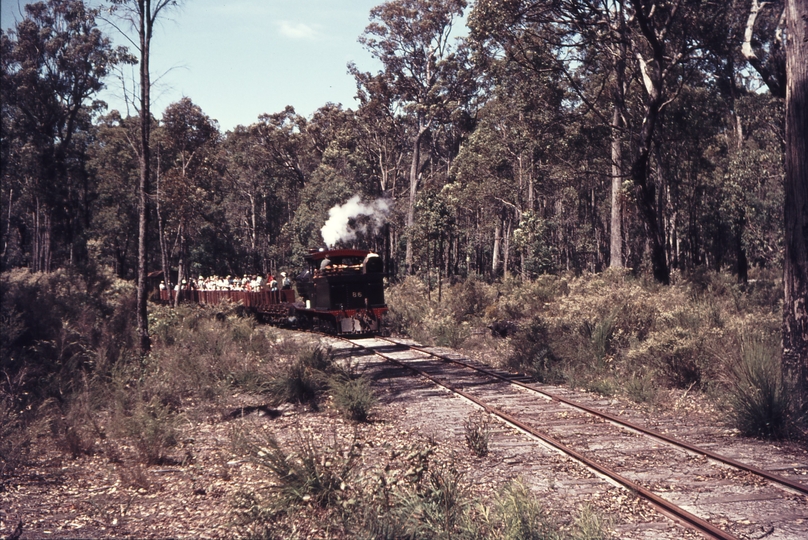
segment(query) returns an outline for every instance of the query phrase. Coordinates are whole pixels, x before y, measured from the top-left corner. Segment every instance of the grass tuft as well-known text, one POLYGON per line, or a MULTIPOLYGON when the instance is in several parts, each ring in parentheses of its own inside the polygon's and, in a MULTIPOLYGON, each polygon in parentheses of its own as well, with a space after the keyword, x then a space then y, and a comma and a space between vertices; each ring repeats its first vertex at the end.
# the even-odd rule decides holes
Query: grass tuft
POLYGON ((361 376, 353 378, 339 374, 332 376, 329 380, 329 386, 335 408, 347 419, 357 422, 366 422, 371 411, 378 401, 371 386, 371 382, 367 377, 361 376))
POLYGON ((479 457, 483 457, 487 455, 489 451, 489 444, 491 435, 491 431, 490 427, 491 423, 490 418, 487 414, 480 412, 468 416, 470 417, 464 423, 466 443, 475 455, 479 457))
POLYGON ((729 398, 732 418, 736 426, 743 434, 768 439, 779 439, 787 436, 791 409, 790 393, 783 379, 780 364, 779 342, 774 337, 754 336, 747 336, 742 341, 740 358, 731 366, 732 381, 729 398))

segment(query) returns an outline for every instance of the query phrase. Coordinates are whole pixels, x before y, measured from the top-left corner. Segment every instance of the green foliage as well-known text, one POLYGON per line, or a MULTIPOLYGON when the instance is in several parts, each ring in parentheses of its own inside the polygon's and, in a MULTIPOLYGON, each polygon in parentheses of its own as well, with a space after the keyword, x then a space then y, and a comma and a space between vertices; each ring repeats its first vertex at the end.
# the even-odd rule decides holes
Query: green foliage
POLYGON ((465 435, 466 442, 468 446, 477 457, 485 457, 489 451, 489 443, 491 435, 490 420, 489 415, 482 413, 477 413, 469 416, 464 423, 465 435))
POLYGON ((496 300, 496 293, 494 288, 478 280, 471 280, 443 287, 442 301, 438 303, 435 291, 431 292, 432 302, 425 283, 416 278, 410 277, 400 284, 387 288, 386 298, 389 309, 388 323, 392 331, 409 335, 422 342, 433 343, 439 346, 458 347, 469 338, 471 331, 471 324, 480 318, 496 300))
POLYGON ((421 538, 451 538, 467 527, 466 523, 469 519, 470 499, 468 492, 469 485, 463 481, 462 473, 450 466, 432 468, 421 483, 413 490, 404 493, 399 500, 399 511, 410 537, 421 538))
POLYGON ((32 274, 22 269, 0 275, 0 323, 2 331, 0 370, 11 380, 15 381, 15 398, 23 407, 27 403, 40 403, 50 397, 62 398, 80 389, 84 376, 103 376, 123 355, 132 342, 132 285, 101 273, 84 276, 74 272, 60 271, 49 274, 32 274))
POLYGON ((323 348, 318 346, 300 351, 296 359, 280 368, 269 382, 266 391, 276 403, 283 403, 306 404, 316 409, 318 405, 318 399, 328 386, 329 375, 333 372, 333 355, 330 349, 323 348))
POLYGON ((608 532, 610 520, 602 515, 589 505, 584 505, 579 511, 578 515, 575 518, 575 529, 574 540, 604 540, 612 536, 608 532))
POLYGON ((615 329, 616 315, 610 314, 599 321, 592 323, 585 321, 582 326, 582 331, 590 342, 592 355, 597 365, 601 366, 607 361, 607 355, 610 351, 610 342, 613 336, 615 329))
POLYGON ((176 445, 178 440, 178 427, 179 417, 168 407, 162 403, 154 396, 149 402, 138 401, 133 410, 123 419, 126 436, 132 439, 141 458, 145 463, 150 465, 164 463, 168 457, 168 451, 176 445))
POLYGON ((518 481, 514 481, 505 486, 505 487, 497 498, 496 511, 497 518, 501 524, 502 530, 500 538, 504 540, 559 540, 563 537, 558 531, 558 527, 554 524, 538 501, 534 498, 527 487, 518 481))
POLYGON ((531 211, 523 213, 517 229, 514 230, 514 239, 515 247, 524 253, 524 267, 522 271, 527 277, 532 278, 538 275, 550 273, 554 270, 554 261, 556 257, 556 249, 551 242, 550 228, 545 220, 536 215, 531 211))
POLYGON ((639 374, 633 371, 625 383, 624 389, 627 397, 636 403, 641 403, 654 404, 658 398, 659 390, 656 380, 656 373, 651 370, 647 370, 639 374))
MULTIPOLYGON (((92 181, 88 181, 85 167, 93 113, 100 110, 101 102, 94 99, 103 88, 105 79, 118 63, 128 59, 124 51, 115 49, 96 24, 101 10, 89 8, 79 0, 50 0, 26 4, 21 14, 23 18, 9 30, 4 28, 0 37, 2 42, 1 87, 3 139, 3 183, 4 189, 3 214, 19 232, 15 248, 3 253, 3 268, 27 266, 37 271, 48 271, 77 259, 85 261, 86 227, 91 210, 92 181)), ((4 223, 4 236, 10 232, 4 223)))
MULTIPOLYGON (((271 482, 270 489, 256 490, 244 489, 236 493, 231 503, 236 524, 241 536, 257 538, 288 538, 297 531, 284 531, 276 525, 279 515, 297 513, 304 507, 312 507, 327 527, 331 527, 329 520, 338 515, 348 518, 357 507, 358 497, 362 494, 360 486, 355 485, 357 478, 357 468, 361 454, 361 446, 355 442, 349 442, 335 437, 331 442, 316 441, 312 434, 297 432, 283 445, 273 434, 263 432, 256 435, 243 436, 235 442, 261 470, 266 471, 271 482)), ((337 519, 341 522, 333 527, 343 529, 346 521, 337 519)))
POLYGON ((274 355, 271 342, 263 329, 257 327, 254 319, 238 315, 240 311, 236 305, 223 304, 215 308, 206 308, 189 304, 175 309, 155 306, 150 315, 154 344, 152 353, 146 362, 147 376, 154 379, 152 389, 164 396, 174 396, 164 400, 175 401, 182 397, 196 395, 210 398, 225 392, 234 387, 261 391, 269 387, 271 376, 267 361, 274 355))
POLYGON ((350 501, 345 499, 344 493, 359 456, 359 446, 352 445, 346 449, 334 446, 324 448, 310 437, 301 435, 297 441, 297 452, 292 455, 284 455, 277 446, 268 440, 268 447, 261 449, 257 455, 258 463, 270 469, 282 483, 281 493, 285 499, 300 502, 312 501, 322 506, 327 506, 350 501))
POLYGON ((730 366, 731 380, 729 399, 732 418, 736 427, 745 435, 770 439, 779 439, 788 435, 791 418, 791 392, 783 379, 780 364, 779 340, 771 336, 763 336, 748 334, 742 339, 740 355, 730 366))
POLYGON ((0 387, 4 391, 0 392, 0 489, 5 489, 7 479, 11 478, 19 467, 25 464, 29 448, 34 434, 30 424, 31 420, 14 403, 10 392, 5 388, 0 387))
POLYGON ((378 401, 373 391, 370 380, 363 376, 352 378, 339 375, 330 377, 329 386, 334 405, 345 418, 357 422, 366 422, 371 411, 378 401))
POLYGON ((510 368, 525 373, 541 382, 549 383, 560 382, 563 378, 561 361, 555 354, 552 348, 548 324, 540 317, 535 317, 518 331, 512 342, 513 351, 506 362, 510 368))

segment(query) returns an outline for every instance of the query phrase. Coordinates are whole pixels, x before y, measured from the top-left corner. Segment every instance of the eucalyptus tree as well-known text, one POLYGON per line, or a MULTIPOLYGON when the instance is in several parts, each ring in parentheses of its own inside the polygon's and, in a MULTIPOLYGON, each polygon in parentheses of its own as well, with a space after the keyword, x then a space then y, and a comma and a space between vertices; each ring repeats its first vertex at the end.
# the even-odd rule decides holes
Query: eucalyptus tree
POLYGON ((773 96, 785 99, 785 167, 783 227, 784 235, 784 295, 782 332, 783 336, 783 373, 787 379, 796 383, 796 400, 803 413, 808 405, 808 156, 808 67, 808 7, 803 0, 776 0, 769 2, 748 0, 749 9, 742 48, 743 55, 761 77, 773 96))
MULTIPOLYGON (((403 114, 412 118, 412 131, 410 135, 411 157, 409 171, 409 192, 406 221, 407 228, 413 227, 415 220, 415 206, 420 178, 424 164, 421 155, 423 141, 438 122, 448 122, 452 112, 465 100, 473 89, 467 67, 465 49, 452 43, 452 26, 466 7, 466 0, 393 0, 371 9, 370 22, 359 40, 383 66, 383 71, 377 76, 361 72, 354 66, 350 67, 360 87, 372 96, 374 92, 389 92, 388 100, 399 103, 403 114)), ((413 238, 407 236, 405 262, 409 274, 413 269, 413 238)))
POLYGON ((136 35, 130 42, 135 48, 139 56, 139 94, 136 106, 139 114, 140 126, 139 140, 135 149, 138 156, 140 169, 139 188, 137 300, 137 329, 141 354, 146 354, 150 349, 147 309, 147 276, 149 225, 149 207, 151 172, 151 78, 150 65, 151 43, 155 23, 169 9, 179 5, 179 0, 110 0, 112 12, 129 25, 136 35))
POLYGON ((230 229, 235 235, 233 242, 238 252, 242 254, 251 271, 265 273, 269 271, 267 264, 270 250, 270 236, 269 219, 276 191, 275 177, 272 173, 271 160, 255 126, 247 127, 240 125, 226 134, 220 147, 220 158, 223 162, 225 174, 224 191, 222 195, 225 217, 230 229))
MULTIPOLYGON (((540 201, 546 209, 545 198, 555 198, 545 173, 550 160, 556 161, 550 148, 565 138, 565 115, 562 103, 567 93, 551 72, 537 76, 517 64, 501 61, 490 61, 487 70, 493 80, 489 101, 480 109, 475 130, 464 143, 452 169, 452 175, 457 184, 454 188, 463 203, 460 219, 471 219, 467 229, 484 230, 476 239, 492 243, 484 250, 491 253, 490 270, 494 275, 509 273, 511 239, 525 212, 533 212, 540 201)), ((524 276, 526 249, 520 244, 521 270, 524 276)))
POLYGON ((626 115, 626 95, 631 78, 625 1, 617 0, 523 1, 483 0, 476 3, 469 22, 473 39, 480 44, 487 54, 517 65, 541 79, 551 73, 564 80, 571 94, 565 99, 575 108, 567 112, 579 115, 579 119, 567 118, 570 124, 594 121, 610 128, 611 149, 610 170, 600 172, 611 182, 610 265, 617 268, 623 265, 622 233, 623 182, 626 177, 623 154, 627 134, 626 115))
MULTIPOLYGON (((216 158, 216 147, 219 141, 218 125, 187 97, 168 106, 164 112, 161 125, 163 143, 160 148, 160 165, 161 190, 157 194, 157 203, 160 210, 160 243, 164 261, 168 258, 164 231, 166 220, 174 224, 178 274, 178 283, 182 283, 189 273, 188 242, 202 226, 214 205, 215 194, 219 191, 216 158)), ((164 272, 168 276, 168 265, 164 263, 164 272)), ((174 301, 179 302, 179 294, 174 301)))
POLYGON ((740 0, 742 5, 749 5, 741 49, 743 56, 758 73, 774 97, 786 98, 786 25, 787 15, 786 6, 787 0, 740 0))
POLYGON ((787 41, 786 50, 786 108, 785 115, 786 147, 785 151, 784 266, 783 368, 787 378, 796 382, 797 404, 804 412, 808 411, 808 4, 802 0, 786 0, 787 41))
POLYGON ((132 134, 137 132, 137 117, 122 118, 118 111, 113 111, 109 114, 101 117, 96 121, 94 143, 88 151, 88 167, 96 182, 92 211, 92 221, 89 235, 93 241, 93 255, 99 263, 111 266, 120 278, 133 279, 137 264, 138 187, 139 165, 137 157, 132 150, 132 134))
MULTIPOLYGON (((34 271, 50 271, 53 265, 54 238, 62 236, 62 262, 70 262, 87 220, 77 218, 76 213, 87 208, 84 164, 76 144, 77 133, 90 129, 91 114, 103 107, 103 103, 92 98, 104 87, 103 80, 114 64, 126 58, 122 51, 114 49, 96 25, 98 10, 88 8, 79 0, 51 0, 25 5, 25 16, 8 34, 0 31, 2 43, 2 85, 3 170, 4 188, 8 193, 3 214, 9 217, 3 225, 10 227, 12 215, 17 216, 20 227, 31 231, 30 269, 34 271)), ((4 234, 8 243, 8 229, 4 234)))

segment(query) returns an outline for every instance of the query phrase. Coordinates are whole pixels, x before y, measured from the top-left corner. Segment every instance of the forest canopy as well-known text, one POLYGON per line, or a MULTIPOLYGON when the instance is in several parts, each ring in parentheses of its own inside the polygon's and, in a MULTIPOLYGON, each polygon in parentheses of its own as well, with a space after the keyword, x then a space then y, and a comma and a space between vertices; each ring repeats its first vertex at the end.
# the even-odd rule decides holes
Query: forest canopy
MULTIPOLYGON (((364 205, 384 204, 384 220, 346 215, 346 226, 358 231, 347 243, 383 252, 391 276, 409 273, 497 278, 514 274, 528 280, 542 273, 596 271, 612 266, 650 272, 666 283, 672 270, 688 271, 700 266, 732 270, 744 281, 750 266, 776 266, 782 263, 783 151, 783 99, 749 63, 774 63, 782 6, 759 8, 750 39, 748 2, 662 2, 650 13, 643 2, 523 1, 480 0, 467 6, 465 1, 395 0, 373 9, 362 42, 384 67, 374 74, 351 64, 361 104, 354 110, 327 103, 307 119, 290 107, 224 133, 190 97, 170 105, 151 120, 149 269, 182 266, 183 275, 265 273, 297 265, 306 250, 325 245, 321 231, 331 211, 357 195, 364 205), (468 21, 469 33, 462 39, 448 38, 451 27, 468 21)), ((99 31, 96 12, 77 0, 51 0, 25 6, 25 18, 2 37, 2 268, 25 266, 36 271, 92 264, 112 266, 120 277, 133 278, 137 269, 138 157, 136 146, 139 119, 107 110, 97 97, 115 63, 136 61, 99 31)))

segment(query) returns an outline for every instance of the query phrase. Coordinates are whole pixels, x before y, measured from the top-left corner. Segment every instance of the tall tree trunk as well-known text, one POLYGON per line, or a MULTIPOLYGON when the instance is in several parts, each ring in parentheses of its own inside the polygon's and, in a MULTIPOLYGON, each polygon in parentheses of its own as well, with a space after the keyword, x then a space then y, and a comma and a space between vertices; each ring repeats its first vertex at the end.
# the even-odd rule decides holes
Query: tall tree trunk
POLYGON ((622 153, 624 105, 625 95, 625 72, 627 56, 627 48, 625 42, 625 21, 622 2, 617 5, 618 12, 614 30, 619 37, 615 52, 613 100, 613 115, 611 125, 611 172, 612 176, 611 187, 610 242, 610 268, 623 268, 622 240, 622 206, 623 158, 622 153))
POLYGON ((36 272, 40 271, 40 245, 41 241, 40 234, 40 205, 39 198, 35 197, 35 209, 32 217, 34 232, 32 240, 32 252, 31 271, 36 272))
POLYGON ((504 279, 509 277, 509 262, 510 240, 512 226, 513 220, 509 217, 506 221, 502 243, 503 259, 503 275, 504 279))
POLYGON ((654 276, 657 281, 666 285, 670 283, 670 273, 666 258, 665 247, 664 228, 659 218, 657 194, 657 186, 650 173, 650 155, 652 148, 652 138, 663 101, 657 89, 650 97, 645 112, 642 129, 640 133, 638 150, 631 170, 631 174, 635 189, 638 205, 645 224, 650 245, 650 254, 654 276))
POLYGON ((178 248, 179 255, 178 262, 177 293, 174 300, 174 307, 176 308, 180 302, 180 298, 183 294, 183 287, 185 279, 186 254, 185 229, 185 225, 184 220, 179 223, 179 231, 178 235, 179 243, 179 250, 178 248))
POLYGON ((0 253, 0 260, 3 262, 0 265, 0 272, 6 268, 6 260, 8 253, 8 248, 11 237, 11 222, 13 202, 13 194, 14 196, 13 188, 9 189, 8 209, 5 230, 3 236, 3 250, 1 255, 0 253))
POLYGON ((492 277, 495 278, 498 273, 500 262, 500 244, 502 227, 501 220, 498 216, 495 227, 493 250, 491 270, 492 272, 492 277))
POLYGON ((410 183, 408 207, 407 220, 407 234, 405 260, 408 275, 413 275, 413 258, 412 235, 414 224, 414 210, 416 199, 419 176, 420 158, 420 149, 421 141, 426 130, 426 128, 419 125, 419 131, 413 143, 411 167, 410 168, 410 183))
POLYGON ((165 1, 159 0, 157 9, 153 12, 151 0, 137 0, 138 22, 138 33, 140 49, 140 108, 139 112, 140 132, 140 147, 139 164, 140 168, 139 187, 138 231, 138 268, 137 291, 137 329, 140 353, 146 355, 150 349, 150 341, 148 328, 147 297, 148 230, 149 226, 148 211, 150 175, 150 70, 149 66, 150 56, 150 44, 154 20, 165 1))
POLYGON ((48 210, 45 214, 45 228, 43 234, 42 247, 43 253, 42 260, 43 258, 42 269, 45 273, 50 273, 51 269, 52 257, 51 241, 52 235, 52 225, 51 212, 48 210))
POLYGON ((784 206, 784 296, 783 319, 783 370, 787 380, 795 382, 797 406, 804 411, 808 406, 808 140, 808 36, 808 4, 803 0, 787 0, 786 93, 786 138, 784 206))
POLYGON ((621 116, 620 107, 615 103, 613 114, 612 125, 611 156, 612 163, 611 168, 612 175, 611 186, 610 244, 610 268, 623 268, 622 241, 622 181, 623 177, 622 160, 622 149, 621 116))
POLYGON ((156 214, 158 226, 158 240, 161 253, 161 266, 163 274, 163 279, 166 289, 170 295, 168 297, 170 301, 171 293, 173 289, 170 278, 170 266, 168 260, 167 246, 161 211, 160 178, 160 155, 158 146, 158 151, 156 177, 156 193, 155 198, 156 214))

